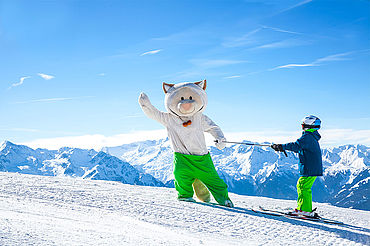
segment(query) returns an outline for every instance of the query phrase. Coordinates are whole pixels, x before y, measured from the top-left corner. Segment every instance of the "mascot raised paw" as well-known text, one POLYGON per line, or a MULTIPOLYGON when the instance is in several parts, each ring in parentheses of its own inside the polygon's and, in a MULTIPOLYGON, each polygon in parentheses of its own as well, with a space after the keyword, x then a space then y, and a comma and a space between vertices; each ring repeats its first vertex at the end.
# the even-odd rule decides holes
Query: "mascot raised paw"
POLYGON ((203 113, 207 105, 206 85, 206 79, 195 83, 189 82, 185 83, 173 84, 163 83, 163 89, 165 93, 165 106, 168 112, 161 112, 152 105, 148 97, 145 93, 141 93, 139 97, 139 104, 146 115, 150 118, 157 121, 166 127, 171 144, 174 151, 174 167, 175 187, 178 193, 178 199, 185 201, 193 201, 194 190, 197 196, 201 201, 210 202, 210 192, 217 202, 221 205, 233 207, 233 204, 229 198, 226 184, 219 176, 215 168, 205 142, 204 132, 210 133, 216 140, 216 147, 223 150, 225 138, 220 128, 209 118, 203 113))

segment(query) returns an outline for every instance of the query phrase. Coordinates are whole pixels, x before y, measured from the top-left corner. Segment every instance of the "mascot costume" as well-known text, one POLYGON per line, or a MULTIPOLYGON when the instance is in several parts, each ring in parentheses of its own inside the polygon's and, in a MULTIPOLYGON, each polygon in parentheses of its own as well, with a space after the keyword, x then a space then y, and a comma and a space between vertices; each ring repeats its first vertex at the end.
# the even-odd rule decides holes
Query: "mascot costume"
POLYGON ((177 84, 171 84, 163 83, 163 89, 165 93, 165 106, 168 112, 161 112, 152 105, 148 97, 145 93, 141 93, 139 97, 139 103, 144 113, 150 118, 157 121, 166 127, 171 144, 174 151, 174 167, 175 187, 178 193, 178 200, 185 201, 194 201, 193 197, 194 191, 199 200, 206 202, 210 201, 210 192, 218 203, 225 206, 234 207, 228 195, 227 186, 224 181, 220 178, 215 168, 205 142, 204 132, 210 133, 216 140, 216 147, 222 150, 225 146, 225 138, 221 130, 212 120, 202 113, 205 109, 207 105, 206 84, 205 80, 193 83, 190 82, 177 84))

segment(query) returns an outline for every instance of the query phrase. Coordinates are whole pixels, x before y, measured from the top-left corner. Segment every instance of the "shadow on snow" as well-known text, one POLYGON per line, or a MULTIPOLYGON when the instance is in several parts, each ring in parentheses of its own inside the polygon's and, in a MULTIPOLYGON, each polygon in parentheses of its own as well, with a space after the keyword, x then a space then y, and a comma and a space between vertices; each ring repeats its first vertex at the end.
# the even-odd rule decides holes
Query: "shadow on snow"
POLYGON ((271 219, 279 221, 286 222, 296 225, 308 227, 326 231, 328 232, 337 234, 341 238, 356 242, 357 243, 370 244, 370 236, 360 232, 370 233, 370 229, 365 228, 347 224, 343 224, 337 225, 339 224, 326 225, 322 222, 310 221, 304 221, 300 219, 292 218, 281 216, 275 216, 258 213, 255 212, 250 209, 237 207, 232 208, 226 207, 214 203, 194 202, 197 204, 204 206, 212 207, 226 211, 231 212, 248 215, 249 216, 263 217, 264 218, 271 219), (359 232, 349 231, 351 230, 356 230, 359 232))

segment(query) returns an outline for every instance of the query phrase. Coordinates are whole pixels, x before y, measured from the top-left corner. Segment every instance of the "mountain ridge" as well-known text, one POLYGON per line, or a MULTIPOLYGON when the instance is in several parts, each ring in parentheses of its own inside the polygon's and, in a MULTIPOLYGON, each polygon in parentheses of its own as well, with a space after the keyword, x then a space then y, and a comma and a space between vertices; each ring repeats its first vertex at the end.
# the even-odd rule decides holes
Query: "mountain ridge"
POLYGON ((34 149, 24 145, 17 145, 9 141, 4 141, 0 148, 0 171, 15 172, 27 174, 31 174, 49 176, 64 176, 79 177, 91 179, 110 180, 119 181, 123 183, 154 186, 163 186, 163 184, 150 175, 139 171, 128 163, 114 156, 109 155, 101 151, 98 152, 92 149, 88 150, 77 148, 63 147, 58 150, 34 149))

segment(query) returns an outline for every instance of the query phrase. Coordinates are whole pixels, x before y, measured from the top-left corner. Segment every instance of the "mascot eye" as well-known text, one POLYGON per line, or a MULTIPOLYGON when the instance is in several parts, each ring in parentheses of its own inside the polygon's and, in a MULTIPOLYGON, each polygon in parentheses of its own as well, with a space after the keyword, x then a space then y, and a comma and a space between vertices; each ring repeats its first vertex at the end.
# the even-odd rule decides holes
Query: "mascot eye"
POLYGON ((181 97, 181 100, 184 100, 184 97, 181 97))
POLYGON ((190 96, 189 99, 192 100, 192 96, 190 96))

